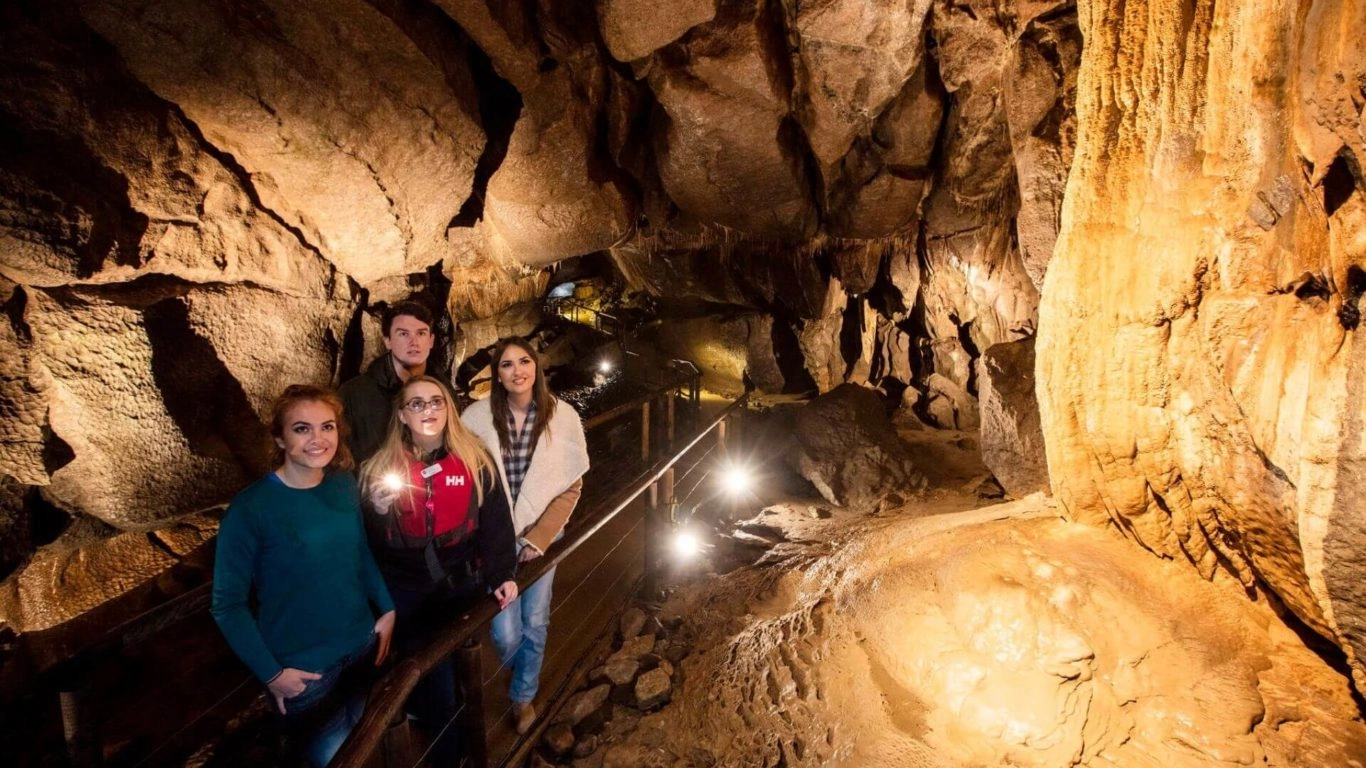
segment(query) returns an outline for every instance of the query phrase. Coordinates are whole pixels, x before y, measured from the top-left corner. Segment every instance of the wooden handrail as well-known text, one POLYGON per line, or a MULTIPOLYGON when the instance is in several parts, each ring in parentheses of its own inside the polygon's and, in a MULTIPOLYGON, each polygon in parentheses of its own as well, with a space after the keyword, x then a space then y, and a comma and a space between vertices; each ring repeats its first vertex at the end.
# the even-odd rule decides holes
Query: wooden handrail
MULTIPOLYGON (((363 716, 330 764, 334 768, 362 768, 378 747, 390 722, 400 709, 420 678, 486 625, 500 611, 496 601, 491 598, 478 602, 471 610, 455 621, 430 644, 414 655, 401 661, 375 685, 363 716)), ((517 575, 519 591, 533 584, 547 571, 557 566, 637 499, 733 412, 746 406, 748 399, 747 393, 730 404, 676 453, 660 460, 642 474, 636 483, 610 497, 603 505, 608 511, 599 515, 592 525, 550 548, 545 556, 531 561, 532 565, 517 575)))
MULTIPOLYGON (((73 679, 83 679, 91 665, 107 661, 132 646, 188 617, 206 612, 211 602, 212 581, 205 581, 159 604, 120 621, 112 627, 97 630, 83 641, 78 648, 69 650, 44 668, 30 673, 43 684, 62 690, 70 688, 73 679)), ((584 428, 589 430, 631 414, 644 405, 674 390, 689 386, 696 388, 696 378, 680 375, 665 383, 655 386, 625 404, 584 420, 584 428)), ((574 548, 561 548, 562 555, 547 565, 547 558, 537 559, 538 567, 525 571, 532 577, 518 580, 524 585, 532 584, 541 574, 574 548)), ((473 628, 485 623, 496 613, 496 603, 489 601, 487 611, 482 605, 469 613, 473 628)), ((472 630, 452 639, 451 644, 442 644, 441 654, 434 651, 432 664, 440 660, 471 635, 472 630)), ((401 706, 420 674, 403 689, 396 706, 401 706)), ((400 675, 394 679, 401 682, 406 676, 400 675)), ((413 660, 427 658, 420 653, 413 660)), ((430 669, 430 664, 419 669, 430 669)), ((377 688, 376 695, 384 692, 377 688)))

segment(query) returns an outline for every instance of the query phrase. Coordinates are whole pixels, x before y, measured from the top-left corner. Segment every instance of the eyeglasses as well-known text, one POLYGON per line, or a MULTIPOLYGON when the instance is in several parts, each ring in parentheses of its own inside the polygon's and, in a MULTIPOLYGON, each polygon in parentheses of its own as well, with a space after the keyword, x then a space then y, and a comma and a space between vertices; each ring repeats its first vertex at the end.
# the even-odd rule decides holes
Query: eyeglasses
POLYGON ((435 396, 428 400, 424 400, 420 398, 414 398, 404 403, 402 407, 412 413, 418 414, 428 410, 440 411, 445 409, 446 402, 443 396, 435 396))

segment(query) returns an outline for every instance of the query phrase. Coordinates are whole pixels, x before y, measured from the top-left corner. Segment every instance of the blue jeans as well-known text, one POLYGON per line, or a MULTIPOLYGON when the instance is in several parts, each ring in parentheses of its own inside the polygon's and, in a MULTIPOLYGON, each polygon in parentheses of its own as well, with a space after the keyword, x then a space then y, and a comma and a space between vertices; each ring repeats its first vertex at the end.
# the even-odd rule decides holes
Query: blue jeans
POLYGON ((364 713, 369 684, 372 680, 371 663, 376 641, 373 635, 368 642, 321 672, 322 678, 307 682, 304 692, 284 700, 286 729, 297 749, 312 765, 321 768, 329 763, 364 713))
POLYGON ((550 616, 553 580, 555 569, 552 568, 496 616, 491 623, 492 639, 503 664, 512 670, 512 681, 509 696, 511 702, 525 704, 532 702, 537 692, 546 643, 550 616))

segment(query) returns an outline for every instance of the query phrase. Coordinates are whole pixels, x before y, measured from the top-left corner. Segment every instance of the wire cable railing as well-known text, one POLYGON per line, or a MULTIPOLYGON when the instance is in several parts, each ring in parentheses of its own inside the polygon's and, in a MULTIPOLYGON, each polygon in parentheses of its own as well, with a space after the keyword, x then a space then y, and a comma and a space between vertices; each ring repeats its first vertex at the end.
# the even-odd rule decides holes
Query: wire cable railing
MULTIPOLYGON (((159 604, 123 619, 83 641, 49 672, 35 672, 36 684, 43 688, 56 688, 59 693, 68 758, 73 767, 101 764, 102 707, 91 708, 88 703, 106 693, 90 682, 90 672, 69 674, 66 669, 90 670, 102 665, 118 664, 127 652, 172 629, 188 618, 207 614, 212 586, 208 581, 201 581, 159 604)), ((640 413, 642 451, 639 458, 646 464, 659 447, 673 444, 674 403, 677 398, 695 402, 698 375, 672 365, 656 386, 623 405, 584 420, 588 430, 640 413), (662 435, 652 440, 651 433, 662 435)), ((136 754, 123 754, 119 759, 133 766, 150 765, 186 748, 186 736, 211 728, 210 721, 222 718, 231 700, 237 699, 253 678, 234 675, 226 682, 221 698, 216 691, 202 706, 194 706, 183 724, 162 722, 168 726, 146 749, 136 748, 136 754)), ((547 568, 526 569, 524 585, 532 583, 547 568)), ((136 737, 125 744, 137 744, 136 737)))
MULTIPOLYGON (((479 602, 440 633, 431 644, 397 663, 373 688, 362 719, 352 732, 331 764, 335 768, 361 768, 369 763, 418 680, 448 657, 458 653, 455 662, 468 668, 456 675, 467 677, 473 670, 476 682, 484 680, 477 674, 480 636, 499 610, 496 600, 488 599, 479 602)), ((652 513, 658 519, 657 492, 662 479, 671 486, 673 468, 705 438, 718 429, 724 432, 724 424, 747 405, 747 397, 743 396, 729 405, 680 448, 647 468, 633 483, 601 500, 584 529, 552 546, 545 555, 533 561, 517 578, 519 589, 525 589, 582 547, 648 492, 654 504, 631 529, 632 533, 643 522, 648 526, 652 513)), ((470 760, 476 767, 488 764, 486 737, 482 716, 482 686, 470 685, 457 715, 471 708, 481 716, 469 728, 470 760)), ((649 561, 654 549, 646 544, 647 574, 656 566, 649 561)), ((612 553, 627 537, 622 535, 607 554, 612 553)), ((446 724, 443 729, 456 726, 457 717, 446 724)), ((607 560, 605 555, 595 569, 607 560)), ((583 579, 573 589, 582 587, 583 579)))

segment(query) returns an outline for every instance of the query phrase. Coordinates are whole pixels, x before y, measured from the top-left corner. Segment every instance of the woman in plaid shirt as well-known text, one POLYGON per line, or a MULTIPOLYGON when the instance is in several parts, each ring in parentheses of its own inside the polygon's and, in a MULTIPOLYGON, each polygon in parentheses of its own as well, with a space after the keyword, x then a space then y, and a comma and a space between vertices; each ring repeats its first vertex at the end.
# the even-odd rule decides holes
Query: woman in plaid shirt
MULTIPOLYGON (((539 357, 529 342, 517 336, 500 340, 494 347, 495 374, 490 398, 470 405, 461 419, 490 448, 510 500, 520 563, 539 557, 560 536, 580 496, 583 476, 589 465, 584 433, 578 412, 552 394, 541 374, 539 357)), ((503 663, 511 668, 513 677, 510 693, 519 733, 526 733, 536 718, 533 702, 537 691, 548 629, 553 577, 553 568, 502 611, 492 623, 492 636, 503 663)))

